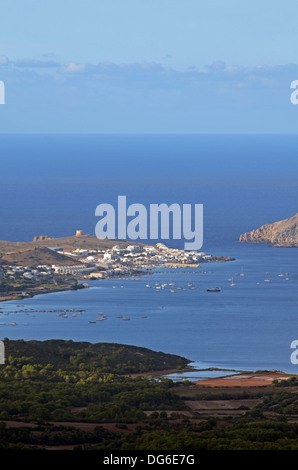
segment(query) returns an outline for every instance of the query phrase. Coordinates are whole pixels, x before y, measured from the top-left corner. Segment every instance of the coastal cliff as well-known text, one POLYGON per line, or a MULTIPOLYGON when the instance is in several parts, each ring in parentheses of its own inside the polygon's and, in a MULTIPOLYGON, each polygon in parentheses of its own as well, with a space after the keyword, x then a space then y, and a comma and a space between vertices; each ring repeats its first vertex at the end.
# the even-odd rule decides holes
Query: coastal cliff
POLYGON ((293 216, 293 217, 286 219, 270 224, 266 224, 255 230, 240 235, 239 241, 249 243, 266 243, 271 244, 278 247, 298 247, 298 213, 293 216))

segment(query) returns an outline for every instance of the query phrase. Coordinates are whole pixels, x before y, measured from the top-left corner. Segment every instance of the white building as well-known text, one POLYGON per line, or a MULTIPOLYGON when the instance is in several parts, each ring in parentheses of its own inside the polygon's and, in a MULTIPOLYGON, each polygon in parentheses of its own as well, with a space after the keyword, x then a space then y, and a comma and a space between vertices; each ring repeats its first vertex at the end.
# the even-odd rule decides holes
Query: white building
POLYGON ((129 245, 127 248, 128 251, 135 253, 140 251, 140 247, 138 246, 133 245, 129 245))

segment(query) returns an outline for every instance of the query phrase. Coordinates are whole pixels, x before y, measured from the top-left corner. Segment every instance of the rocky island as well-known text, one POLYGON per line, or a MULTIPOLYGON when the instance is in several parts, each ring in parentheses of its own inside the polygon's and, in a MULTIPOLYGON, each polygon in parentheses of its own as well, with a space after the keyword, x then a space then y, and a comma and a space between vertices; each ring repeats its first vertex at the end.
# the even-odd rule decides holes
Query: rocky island
POLYGON ((267 243, 272 245, 276 247, 298 247, 298 213, 293 216, 293 217, 286 219, 270 224, 266 224, 255 230, 250 231, 240 235, 239 241, 249 243, 267 243))

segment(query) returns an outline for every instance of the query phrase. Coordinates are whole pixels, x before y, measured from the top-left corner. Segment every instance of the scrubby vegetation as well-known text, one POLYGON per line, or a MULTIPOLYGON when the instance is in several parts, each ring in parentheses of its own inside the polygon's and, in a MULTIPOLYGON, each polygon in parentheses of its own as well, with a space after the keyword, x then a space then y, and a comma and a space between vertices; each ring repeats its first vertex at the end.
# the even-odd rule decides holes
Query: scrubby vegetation
POLYGON ((131 377, 126 374, 184 367, 188 364, 187 359, 126 345, 77 343, 70 341, 5 341, 7 364, 0 366, 0 449, 56 448, 114 450, 198 450, 245 449, 298 449, 298 381, 295 377, 263 387, 253 387, 249 389, 205 389, 186 382, 175 383, 167 379, 142 376, 131 377), (198 412, 192 403, 205 404, 198 412), (220 406, 222 402, 231 406, 224 412, 220 406))
POLYGON ((5 339, 6 366, 4 370, 8 369, 10 365, 17 366, 18 372, 21 366, 30 363, 35 365, 38 369, 50 364, 55 372, 59 369, 71 372, 74 374, 81 372, 82 375, 87 374, 90 379, 90 372, 99 373, 119 374, 144 372, 182 368, 189 364, 189 360, 179 356, 157 352, 144 348, 132 346, 109 343, 99 343, 93 344, 85 342, 79 342, 59 340, 50 340, 41 342, 37 341, 12 341, 5 339))

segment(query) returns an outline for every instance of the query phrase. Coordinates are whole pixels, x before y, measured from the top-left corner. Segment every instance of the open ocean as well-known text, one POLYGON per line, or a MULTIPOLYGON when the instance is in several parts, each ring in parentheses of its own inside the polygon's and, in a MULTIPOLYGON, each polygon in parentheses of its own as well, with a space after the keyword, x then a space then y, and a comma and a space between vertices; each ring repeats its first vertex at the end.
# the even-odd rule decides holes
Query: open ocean
MULTIPOLYGON (((1 302, 0 337, 34 339, 60 338, 96 342, 113 342, 137 345, 185 356, 202 367, 214 366, 244 370, 275 369, 297 373, 298 366, 290 363, 290 343, 298 338, 298 248, 274 248, 264 245, 248 245, 237 242, 240 234, 266 224, 290 217, 298 212, 298 137, 271 135, 242 136, 148 135, 141 136, 49 135, 1 135, 0 140, 1 169, 0 178, 0 240, 30 241, 35 235, 66 236, 74 234, 77 229, 93 234, 97 220, 94 213, 97 205, 104 202, 116 205, 118 195, 126 195, 128 205, 132 203, 190 203, 204 204, 204 243, 201 251, 216 255, 225 255, 235 257, 233 262, 203 264, 197 269, 163 269, 143 278, 91 281, 89 290, 43 295, 18 302, 1 302), (54 310, 71 308, 84 309, 83 313, 75 317, 61 318, 54 310), (175 283, 176 293, 171 293, 168 286, 158 292, 154 284, 175 283), (107 314, 107 320, 90 324, 101 310, 107 314), (216 286, 222 287, 221 293, 207 293, 206 288, 216 286), (271 283, 265 283, 266 272, 270 272, 271 283), (118 315, 129 316, 131 321, 123 321, 118 315), (236 286, 230 287, 231 276, 236 286), (144 287, 150 282, 152 289, 144 287)), ((183 248, 183 241, 168 240, 169 245, 183 248)))

